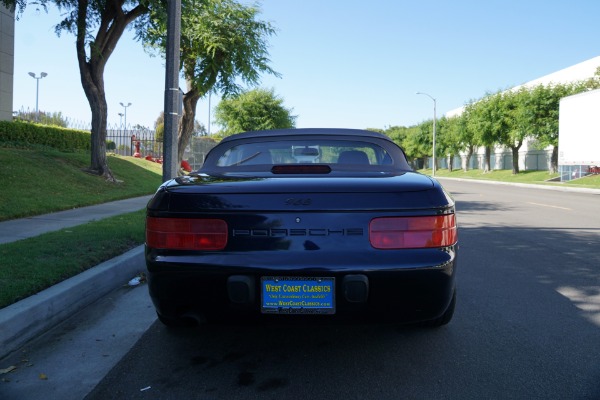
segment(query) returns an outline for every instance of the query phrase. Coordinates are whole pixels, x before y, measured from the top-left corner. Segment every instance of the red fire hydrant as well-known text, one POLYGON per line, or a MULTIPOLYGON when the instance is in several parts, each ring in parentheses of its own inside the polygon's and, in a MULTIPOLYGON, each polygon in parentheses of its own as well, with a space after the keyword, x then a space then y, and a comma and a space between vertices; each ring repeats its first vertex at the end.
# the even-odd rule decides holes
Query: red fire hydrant
POLYGON ((133 156, 137 158, 141 158, 140 147, 140 141, 136 141, 134 140, 136 139, 135 135, 132 135, 132 141, 135 141, 135 145, 135 151, 133 155, 133 156))

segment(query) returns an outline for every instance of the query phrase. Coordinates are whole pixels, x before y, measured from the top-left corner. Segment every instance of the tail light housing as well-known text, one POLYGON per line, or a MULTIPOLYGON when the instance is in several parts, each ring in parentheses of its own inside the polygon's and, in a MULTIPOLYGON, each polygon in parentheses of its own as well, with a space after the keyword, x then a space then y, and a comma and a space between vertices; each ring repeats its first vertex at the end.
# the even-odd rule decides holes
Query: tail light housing
POLYGON ((457 231, 455 215, 450 213, 449 215, 427 216, 403 217, 376 218, 371 221, 369 227, 369 237, 371 245, 375 248, 380 249, 400 249, 423 248, 433 248, 450 246, 456 244, 457 240, 457 231))
POLYGON ((161 249, 184 250, 221 250, 225 248, 228 238, 228 228, 227 224, 224 220, 216 219, 201 219, 167 218, 147 217, 146 222, 146 242, 148 247, 161 249))

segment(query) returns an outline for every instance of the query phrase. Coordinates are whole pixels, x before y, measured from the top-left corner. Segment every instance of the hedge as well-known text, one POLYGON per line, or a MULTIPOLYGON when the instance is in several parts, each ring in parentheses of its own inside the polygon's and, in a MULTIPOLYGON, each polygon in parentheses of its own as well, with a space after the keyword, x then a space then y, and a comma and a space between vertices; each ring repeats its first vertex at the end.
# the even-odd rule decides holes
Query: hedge
POLYGON ((42 145, 52 147, 63 151, 78 150, 90 150, 91 146, 91 133, 87 131, 70 129, 54 126, 50 126, 27 122, 17 121, 0 121, 0 142, 24 143, 42 145))

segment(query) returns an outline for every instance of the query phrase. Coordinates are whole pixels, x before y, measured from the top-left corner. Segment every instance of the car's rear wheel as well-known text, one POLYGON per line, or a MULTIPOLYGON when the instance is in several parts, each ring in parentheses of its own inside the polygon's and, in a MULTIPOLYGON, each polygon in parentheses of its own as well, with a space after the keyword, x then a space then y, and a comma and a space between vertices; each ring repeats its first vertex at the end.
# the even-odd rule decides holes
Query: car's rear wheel
POLYGON ((451 301, 446 310, 441 316, 433 320, 428 321, 425 326, 434 327, 440 327, 447 324, 452 320, 455 309, 456 303, 456 289, 454 289, 453 294, 451 301))

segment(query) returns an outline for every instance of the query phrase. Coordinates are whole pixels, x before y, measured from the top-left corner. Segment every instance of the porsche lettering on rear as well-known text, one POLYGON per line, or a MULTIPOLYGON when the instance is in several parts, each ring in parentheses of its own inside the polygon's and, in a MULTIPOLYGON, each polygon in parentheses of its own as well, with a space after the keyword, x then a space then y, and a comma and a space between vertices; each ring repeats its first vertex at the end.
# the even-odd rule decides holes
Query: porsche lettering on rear
POLYGON ((294 206, 307 206, 311 205, 312 201, 310 198, 289 198, 285 200, 285 205, 294 206))
POLYGON ((276 228, 274 229, 233 229, 232 234, 235 237, 276 237, 299 236, 359 236, 363 235, 363 228, 333 229, 320 228, 298 229, 299 228, 291 229, 280 229, 276 228))

